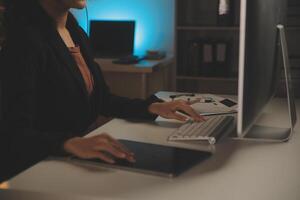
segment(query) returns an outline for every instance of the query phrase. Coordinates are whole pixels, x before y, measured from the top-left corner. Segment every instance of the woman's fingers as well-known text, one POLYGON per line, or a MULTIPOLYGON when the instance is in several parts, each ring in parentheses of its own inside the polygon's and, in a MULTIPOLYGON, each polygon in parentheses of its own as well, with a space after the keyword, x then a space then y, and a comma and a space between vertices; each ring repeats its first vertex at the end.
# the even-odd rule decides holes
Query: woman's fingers
POLYGON ((126 154, 113 146, 113 145, 108 144, 104 143, 102 143, 94 147, 94 150, 99 151, 104 151, 109 153, 113 156, 119 158, 126 158, 126 154))
POLYGON ((202 122, 200 121, 205 121, 205 118, 197 113, 192 107, 185 102, 180 101, 177 106, 176 109, 177 110, 182 111, 189 115, 191 117, 196 121, 202 122))
POLYGON ((134 153, 133 153, 129 151, 125 149, 127 149, 124 145, 112 144, 113 146, 124 153, 125 153, 125 159, 126 159, 131 162, 135 162, 136 161, 134 157, 134 153))
POLYGON ((115 162, 113 158, 112 160, 112 158, 108 156, 103 153, 96 151, 94 151, 90 153, 90 156, 93 158, 97 158, 111 164, 114 164, 115 162))
POLYGON ((132 155, 133 157, 134 153, 132 152, 125 146, 117 140, 112 137, 109 135, 105 133, 105 135, 104 133, 105 137, 107 137, 109 141, 111 141, 115 147, 120 149, 122 151, 129 155, 132 155))
POLYGON ((111 145, 113 145, 113 146, 124 153, 125 153, 125 159, 126 159, 131 162, 136 162, 135 158, 134 157, 134 153, 133 153, 126 148, 128 147, 126 147, 122 144, 116 140, 116 143, 111 145))
POLYGON ((109 134, 103 133, 105 134, 101 134, 98 139, 98 143, 96 147, 95 146, 95 150, 100 151, 105 151, 118 158, 125 159, 131 162, 135 162, 134 154, 130 152, 127 148, 115 139, 108 135, 109 134))
POLYGON ((197 102, 195 101, 189 103, 185 101, 181 100, 177 100, 179 101, 166 102, 160 103, 154 103, 149 106, 149 108, 148 108, 151 113, 159 115, 162 117, 170 119, 171 118, 183 121, 187 120, 187 117, 185 117, 176 113, 177 111, 189 116, 189 117, 193 118, 194 121, 199 121, 197 122, 205 121, 205 118, 199 114, 189 105, 197 102))
POLYGON ((119 144, 116 140, 110 137, 109 138, 106 134, 102 134, 97 136, 86 138, 75 137, 68 140, 64 143, 64 147, 65 151, 71 153, 76 156, 83 159, 87 159, 98 158, 106 162, 111 164, 115 163, 114 159, 111 157, 114 157, 127 160, 130 162, 135 162, 133 155, 128 153, 129 152, 125 150, 124 146, 119 144))
POLYGON ((187 121, 188 118, 180 114, 174 112, 173 114, 172 112, 172 116, 169 117, 175 119, 177 120, 182 121, 184 122, 187 121))

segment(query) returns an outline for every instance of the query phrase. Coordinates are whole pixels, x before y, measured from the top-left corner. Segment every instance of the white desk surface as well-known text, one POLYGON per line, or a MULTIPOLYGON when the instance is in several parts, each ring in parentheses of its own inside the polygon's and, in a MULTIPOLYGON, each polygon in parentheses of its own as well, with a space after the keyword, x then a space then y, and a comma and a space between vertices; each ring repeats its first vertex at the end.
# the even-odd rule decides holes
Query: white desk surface
POLYGON ((77 195, 75 196, 63 194, 56 194, 46 193, 36 192, 17 190, 12 189, 10 190, 4 190, 0 189, 0 199, 3 200, 84 200, 99 200, 95 197, 83 196, 77 195))
MULTIPOLYGON (((224 200, 300 200, 300 180, 299 176, 300 166, 300 123, 297 123, 296 131, 292 139, 286 143, 264 143, 246 142, 227 140, 218 145, 215 154, 209 159, 176 178, 172 179, 119 170, 91 167, 60 161, 43 161, 9 181, 9 185, 13 189, 71 195, 80 195, 94 197, 98 199, 124 199, 151 200, 155 199, 186 200, 192 199, 215 200, 219 199, 224 200)), ((117 138, 129 139, 159 144, 167 144, 166 138, 174 128, 162 127, 155 123, 134 123, 116 119, 91 133, 91 135, 106 132, 117 138)), ((268 113, 273 113, 277 116, 272 123, 283 125, 288 123, 285 101, 277 98, 268 109, 268 113)), ((300 101, 297 99, 298 113, 299 117, 300 101)), ((198 149, 196 145, 186 147, 198 149)))

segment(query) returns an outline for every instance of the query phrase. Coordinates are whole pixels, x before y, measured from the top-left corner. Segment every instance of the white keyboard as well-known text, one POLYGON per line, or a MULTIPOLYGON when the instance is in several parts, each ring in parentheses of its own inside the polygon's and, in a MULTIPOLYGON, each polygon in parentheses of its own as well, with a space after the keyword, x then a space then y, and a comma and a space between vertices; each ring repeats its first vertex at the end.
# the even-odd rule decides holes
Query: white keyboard
POLYGON ((207 117, 207 121, 201 122, 187 122, 177 129, 170 135, 168 139, 171 141, 188 140, 202 140, 207 141, 211 144, 215 144, 217 140, 225 131, 228 127, 229 125, 233 123, 234 117, 230 116, 222 116, 218 115, 220 116, 212 116, 208 118, 207 117))

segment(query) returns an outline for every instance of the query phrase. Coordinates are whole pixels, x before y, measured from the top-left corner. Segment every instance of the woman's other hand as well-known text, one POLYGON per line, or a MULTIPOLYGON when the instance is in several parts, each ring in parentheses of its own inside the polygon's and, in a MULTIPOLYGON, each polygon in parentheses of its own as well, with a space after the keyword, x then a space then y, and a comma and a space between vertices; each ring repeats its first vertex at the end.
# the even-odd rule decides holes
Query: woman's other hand
POLYGON ((124 159, 130 162, 135 162, 134 154, 131 152, 123 145, 115 139, 105 133, 103 134, 88 138, 75 137, 68 140, 64 143, 64 149, 65 151, 83 159, 100 159, 108 163, 112 164, 116 163, 113 157, 120 159, 124 159), (110 154, 111 156, 107 155, 110 154))
POLYGON ((181 100, 177 100, 177 101, 158 103, 154 103, 150 105, 148 109, 152 113, 168 119, 174 119, 182 121, 185 121, 189 119, 188 117, 183 115, 184 114, 180 114, 180 112, 183 113, 193 119, 193 120, 198 122, 205 121, 205 118, 196 112, 191 106, 194 102, 190 102, 181 100))

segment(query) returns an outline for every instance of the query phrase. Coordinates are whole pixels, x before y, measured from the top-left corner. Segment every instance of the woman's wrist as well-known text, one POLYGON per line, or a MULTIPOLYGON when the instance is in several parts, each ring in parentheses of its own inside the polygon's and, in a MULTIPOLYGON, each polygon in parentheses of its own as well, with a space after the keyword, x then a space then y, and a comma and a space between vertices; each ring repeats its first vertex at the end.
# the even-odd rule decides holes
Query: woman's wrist
POLYGON ((153 103, 149 105, 148 109, 149 113, 156 115, 157 115, 158 111, 157 113, 157 108, 160 103, 156 103, 158 102, 154 103, 153 103))
POLYGON ((72 149, 74 145, 74 141, 76 144, 76 141, 80 141, 82 139, 79 137, 72 137, 74 138, 70 138, 64 142, 62 147, 64 151, 65 152, 71 154, 72 154, 72 149))

